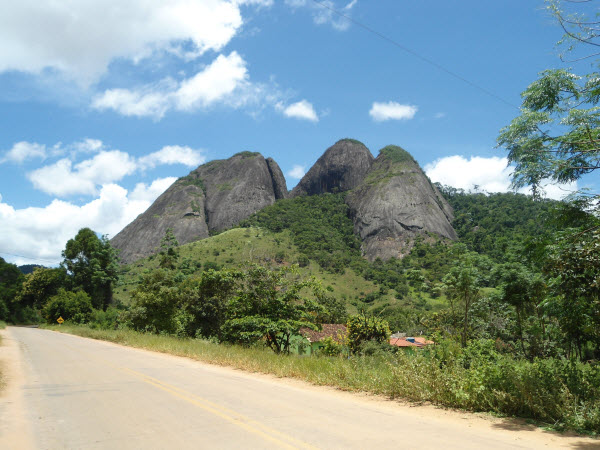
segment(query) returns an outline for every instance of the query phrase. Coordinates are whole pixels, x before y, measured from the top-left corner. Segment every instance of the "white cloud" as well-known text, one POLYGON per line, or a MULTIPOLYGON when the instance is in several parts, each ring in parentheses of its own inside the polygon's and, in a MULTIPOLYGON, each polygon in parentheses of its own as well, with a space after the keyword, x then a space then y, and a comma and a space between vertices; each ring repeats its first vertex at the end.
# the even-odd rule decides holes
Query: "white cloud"
POLYGON ((138 159, 138 165, 143 169, 156 167, 158 165, 163 165, 182 164, 189 167, 196 167, 203 163, 205 159, 200 150, 196 150, 186 146, 175 146, 166 146, 158 151, 142 157, 138 159))
POLYGON ((235 50, 227 56, 220 55, 204 70, 198 73, 193 77, 182 82, 179 88, 174 95, 177 109, 187 111, 209 106, 234 92, 234 90, 246 80, 248 76, 245 62, 235 50))
MULTIPOLYGON (((472 157, 468 159, 459 155, 446 157, 441 158, 425 166, 425 172, 432 182, 437 182, 467 191, 473 190, 476 185, 479 191, 492 192, 510 192, 511 176, 514 168, 507 165, 509 160, 505 157, 472 157)), ((576 182, 556 185, 548 183, 543 184, 546 198, 561 199, 578 189, 576 182)), ((531 193, 527 187, 518 191, 522 193, 531 193)))
POLYGON ((386 103, 378 102, 374 102, 370 111, 369 112, 370 116, 376 121, 399 120, 409 120, 413 118, 418 110, 417 106, 405 104, 401 104, 396 102, 391 101, 386 103))
POLYGON ((112 237, 149 207, 152 202, 177 179, 171 177, 154 180, 149 186, 139 183, 131 194, 125 189, 115 184, 103 185, 97 198, 81 206, 55 199, 47 206, 40 208, 31 207, 18 210, 3 202, 0 194, 0 248, 8 253, 24 256, 31 259, 20 259, 4 255, 5 259, 14 261, 19 264, 31 263, 38 259, 40 263, 48 264, 47 260, 57 263, 62 259, 60 255, 67 241, 76 235, 79 228, 88 227, 101 234, 107 234, 112 237))
POLYGON ((134 172, 137 166, 135 160, 129 154, 116 150, 100 152, 91 159, 83 161, 74 165, 70 159, 66 158, 60 160, 53 164, 35 170, 27 174, 28 179, 33 183, 34 187, 49 194, 62 197, 75 194, 82 194, 93 195, 97 193, 96 186, 117 181, 134 172))
POLYGON ((445 117, 446 117, 446 113, 442 112, 439 112, 434 115, 434 119, 441 119, 445 117))
POLYGON ((249 82, 246 63, 238 53, 234 51, 227 56, 220 55, 209 65, 192 77, 184 80, 179 83, 171 79, 166 79, 156 84, 146 86, 136 90, 120 89, 110 89, 93 99, 92 107, 99 110, 113 110, 125 116, 129 116, 162 118, 168 110, 191 111, 208 108, 219 102, 226 103, 233 107, 239 107, 253 100, 255 96, 263 96, 260 85, 254 85, 249 82))
POLYGON ((50 69, 71 77, 84 84, 95 82, 106 70, 111 61, 122 58, 137 62, 147 57, 167 52, 194 58, 209 50, 220 51, 244 25, 239 5, 248 4, 268 7, 272 0, 239 0, 235 1, 217 0, 132 0, 124 2, 120 0, 65 0, 58 2, 41 2, 33 0, 21 0, 17 2, 4 2, 0 22, 0 71, 19 71, 40 74, 45 70, 50 69))
POLYGON ((84 153, 93 153, 101 150, 104 146, 101 140, 87 138, 82 141, 76 142, 71 146, 77 151, 84 153))
POLYGON ((80 149, 71 151, 69 156, 35 170, 28 173, 27 177, 33 184, 35 188, 51 195, 62 197, 66 197, 79 194, 84 195, 96 195, 100 186, 116 182, 136 172, 154 168, 160 165, 169 165, 180 164, 189 167, 196 167, 206 161, 202 151, 186 146, 171 145, 137 159, 129 154, 119 150, 106 150, 103 141, 89 138, 63 147, 60 143, 54 145, 57 154, 64 154, 67 149, 80 149), (98 151, 93 157, 76 163, 75 159, 80 152, 98 151))
POLYGON ((277 109, 281 110, 286 117, 307 120, 314 122, 318 122, 319 119, 317 113, 316 113, 312 104, 305 100, 301 100, 286 107, 280 104, 277 107, 277 109))
POLYGON ((46 146, 39 144, 22 141, 14 144, 12 148, 6 152, 4 156, 0 159, 0 163, 7 162, 7 161, 21 164, 27 160, 35 158, 39 158, 44 159, 46 156, 46 146))
POLYGON ((349 17, 351 11, 358 2, 358 0, 352 0, 344 6, 338 5, 331 0, 321 0, 318 4, 310 0, 285 0, 285 3, 292 8, 309 7, 312 13, 314 23, 319 25, 328 24, 338 31, 344 31, 348 29, 351 23, 348 19, 333 11, 338 11, 345 16, 349 17))
POLYGON ((305 167, 300 165, 294 165, 292 169, 286 173, 288 176, 295 179, 301 179, 305 174, 305 167))

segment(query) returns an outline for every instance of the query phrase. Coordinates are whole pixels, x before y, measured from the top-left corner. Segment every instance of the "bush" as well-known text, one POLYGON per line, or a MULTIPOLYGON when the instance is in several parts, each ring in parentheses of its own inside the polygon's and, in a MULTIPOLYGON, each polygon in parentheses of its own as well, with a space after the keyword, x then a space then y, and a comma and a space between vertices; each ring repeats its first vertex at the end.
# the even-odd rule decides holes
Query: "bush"
POLYGON ((60 316, 66 321, 69 320, 75 323, 84 323, 88 322, 92 312, 92 305, 91 300, 88 294, 82 291, 74 292, 65 290, 61 288, 58 293, 47 302, 42 311, 44 317, 49 324, 54 324, 60 316))
POLYGON ((330 335, 321 340, 322 346, 318 351, 318 355, 329 356, 338 356, 342 354, 343 348, 342 344, 336 342, 330 335))
POLYGON ((387 342, 391 333, 389 327, 388 323, 384 320, 374 317, 369 317, 363 314, 349 317, 347 325, 348 331, 348 343, 352 353, 356 353, 359 349, 362 342, 372 340, 381 343, 387 342))

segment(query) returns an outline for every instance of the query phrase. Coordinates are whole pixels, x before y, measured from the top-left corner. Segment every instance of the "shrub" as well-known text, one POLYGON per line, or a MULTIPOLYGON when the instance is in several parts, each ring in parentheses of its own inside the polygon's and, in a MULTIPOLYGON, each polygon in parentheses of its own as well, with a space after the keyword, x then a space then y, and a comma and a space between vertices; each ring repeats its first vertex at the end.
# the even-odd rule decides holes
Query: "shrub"
POLYGON ((83 291, 74 292, 65 290, 61 288, 58 293, 47 302, 42 311, 44 317, 49 324, 56 323, 57 319, 61 316, 65 321, 69 320, 75 323, 86 323, 90 318, 92 311, 92 304, 89 295, 83 291))
POLYGON ((361 343, 364 341, 368 341, 373 340, 380 343, 388 341, 391 334, 388 323, 384 320, 374 317, 369 317, 363 314, 351 316, 347 322, 348 334, 348 343, 351 351, 354 353, 358 351, 361 343))

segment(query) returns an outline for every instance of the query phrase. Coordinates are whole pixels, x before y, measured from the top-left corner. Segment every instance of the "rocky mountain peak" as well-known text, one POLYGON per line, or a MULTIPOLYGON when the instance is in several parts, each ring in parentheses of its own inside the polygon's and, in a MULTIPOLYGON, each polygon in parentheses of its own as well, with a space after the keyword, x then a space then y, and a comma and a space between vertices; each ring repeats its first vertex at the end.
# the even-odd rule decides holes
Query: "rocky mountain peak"
POLYGON ((266 160, 260 153, 250 152, 241 152, 228 159, 211 161, 199 167, 186 176, 179 179, 172 185, 152 204, 148 210, 139 216, 112 239, 111 244, 120 251, 121 262, 128 263, 155 253, 167 229, 171 227, 179 243, 183 244, 206 238, 212 233, 230 228, 253 213, 287 196, 287 187, 281 170, 275 161, 270 158, 266 160))
POLYGON ((355 226, 355 230, 363 242, 363 252, 368 259, 402 257, 409 252, 416 236, 437 236, 455 240, 457 236, 451 224, 453 217, 451 207, 436 188, 432 184, 411 155, 399 146, 387 146, 380 151, 371 168, 360 185, 347 195, 346 200, 355 226))
POLYGON ((330 192, 341 192, 348 191, 359 185, 372 165, 374 158, 368 148, 360 142, 352 139, 342 139, 326 150, 291 192, 290 197, 320 194, 330 192))

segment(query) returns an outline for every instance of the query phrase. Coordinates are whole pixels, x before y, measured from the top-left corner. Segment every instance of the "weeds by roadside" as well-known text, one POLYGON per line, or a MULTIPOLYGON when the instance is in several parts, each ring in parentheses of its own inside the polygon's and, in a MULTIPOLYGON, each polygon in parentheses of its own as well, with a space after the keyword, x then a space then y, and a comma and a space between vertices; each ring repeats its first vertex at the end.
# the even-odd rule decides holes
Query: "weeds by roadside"
POLYGON ((209 341, 141 333, 129 330, 102 330, 65 324, 60 327, 52 326, 47 328, 86 337, 109 341, 125 345, 182 356, 213 364, 229 366, 247 371, 272 374, 279 377, 297 378, 317 385, 330 386, 349 391, 360 391, 418 402, 430 402, 437 405, 474 411, 483 411, 532 419, 549 425, 556 429, 572 429, 596 436, 600 427, 600 367, 566 360, 537 360, 533 362, 516 360, 494 353, 492 348, 474 348, 462 353, 454 353, 451 345, 437 347, 428 352, 385 354, 347 358, 339 357, 302 357, 277 355, 263 347, 248 348, 214 343, 209 341))

